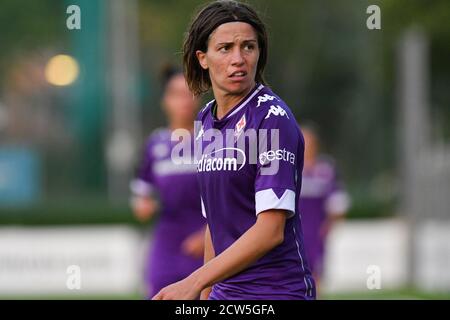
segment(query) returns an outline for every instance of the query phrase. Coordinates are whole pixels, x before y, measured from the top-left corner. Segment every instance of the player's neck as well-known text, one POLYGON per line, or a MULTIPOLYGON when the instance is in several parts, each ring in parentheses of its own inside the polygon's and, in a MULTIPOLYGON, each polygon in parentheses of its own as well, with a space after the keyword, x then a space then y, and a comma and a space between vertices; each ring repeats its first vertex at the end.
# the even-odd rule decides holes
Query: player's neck
POLYGON ((225 92, 221 90, 213 90, 217 106, 216 114, 216 118, 220 120, 233 108, 247 96, 250 91, 255 87, 255 83, 240 94, 232 94, 228 92, 225 92))

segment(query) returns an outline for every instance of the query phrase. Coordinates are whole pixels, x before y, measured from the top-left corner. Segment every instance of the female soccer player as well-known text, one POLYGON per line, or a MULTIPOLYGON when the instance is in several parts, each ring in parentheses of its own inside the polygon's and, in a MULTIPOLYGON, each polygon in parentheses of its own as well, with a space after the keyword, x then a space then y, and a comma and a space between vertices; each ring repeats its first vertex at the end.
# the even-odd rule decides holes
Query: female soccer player
POLYGON ((198 109, 198 100, 193 98, 184 78, 182 71, 169 66, 163 73, 163 80, 164 94, 162 100, 162 104, 168 119, 168 128, 158 129, 151 134, 147 142, 143 159, 136 178, 131 182, 132 197, 132 209, 139 220, 144 221, 153 216, 156 212, 160 210, 160 218, 154 230, 153 241, 146 265, 146 276, 147 294, 149 299, 163 287, 187 277, 192 271, 201 266, 203 260, 205 223, 201 215, 200 196, 197 182, 195 165, 176 165, 171 160, 171 154, 174 144, 171 140, 171 131, 182 128, 193 131, 193 122, 198 109))
POLYGON ((303 162, 304 142, 294 116, 285 103, 264 84, 263 73, 267 57, 267 38, 265 27, 253 9, 245 4, 229 0, 212 2, 199 12, 191 25, 184 44, 184 63, 186 79, 192 91, 198 95, 212 88, 214 99, 201 110, 197 118, 201 124, 195 138, 202 152, 197 167, 202 203, 202 211, 207 221, 207 229, 205 235, 205 264, 188 277, 161 290, 153 299, 193 299, 201 292, 201 299, 315 299, 315 286, 305 258, 298 208, 303 162))
POLYGON ((302 224, 304 232, 305 250, 318 289, 324 269, 324 260, 325 248, 327 237, 330 231, 339 220, 343 219, 350 205, 350 199, 342 184, 338 178, 336 167, 331 157, 320 154, 320 140, 316 127, 312 124, 303 124, 302 127, 305 143, 305 157, 303 175, 302 190, 299 202, 302 213, 302 224))

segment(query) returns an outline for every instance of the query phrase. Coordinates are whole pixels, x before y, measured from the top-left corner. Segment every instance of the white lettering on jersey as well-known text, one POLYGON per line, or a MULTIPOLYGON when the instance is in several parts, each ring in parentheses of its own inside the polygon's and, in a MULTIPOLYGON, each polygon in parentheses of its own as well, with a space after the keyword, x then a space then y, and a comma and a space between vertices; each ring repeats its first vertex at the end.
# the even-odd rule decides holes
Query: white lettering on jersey
POLYGON ((289 120, 289 118, 286 111, 281 107, 278 105, 276 106, 272 105, 269 110, 265 118, 266 119, 268 119, 272 113, 275 116, 286 116, 289 120))
POLYGON ((295 166, 295 155, 293 152, 287 151, 284 147, 283 149, 279 149, 275 151, 272 150, 264 152, 259 155, 259 160, 261 165, 265 165, 274 160, 282 160, 290 163, 295 166))
POLYGON ((260 104, 268 101, 273 101, 274 99, 279 100, 276 97, 268 95, 269 94, 265 94, 261 96, 258 96, 258 101, 257 108, 260 107, 260 104))
POLYGON ((197 171, 200 172, 223 171, 238 171, 242 169, 246 162, 246 155, 241 149, 237 148, 223 148, 213 152, 209 154, 204 154, 199 161, 197 167, 197 171), (234 151, 238 151, 244 159, 238 168, 239 161, 236 157, 216 157, 217 154, 227 150, 234 151))

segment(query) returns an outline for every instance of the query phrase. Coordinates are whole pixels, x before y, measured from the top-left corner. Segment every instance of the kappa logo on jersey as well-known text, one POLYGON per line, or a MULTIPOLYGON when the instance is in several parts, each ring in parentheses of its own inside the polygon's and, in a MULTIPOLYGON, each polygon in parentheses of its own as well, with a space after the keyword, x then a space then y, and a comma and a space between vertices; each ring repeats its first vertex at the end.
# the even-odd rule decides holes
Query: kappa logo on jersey
POLYGON ((268 95, 269 94, 265 94, 261 96, 258 96, 258 101, 257 108, 260 107, 260 104, 268 101, 273 101, 274 99, 279 100, 276 97, 268 95))
POLYGON ((265 118, 266 119, 268 119, 272 114, 275 116, 286 116, 289 120, 289 118, 286 111, 281 107, 278 105, 276 106, 272 105, 269 110, 265 118))
POLYGON ((235 142, 238 139, 246 125, 246 120, 245 113, 237 123, 235 127, 235 131, 234 134, 235 142))

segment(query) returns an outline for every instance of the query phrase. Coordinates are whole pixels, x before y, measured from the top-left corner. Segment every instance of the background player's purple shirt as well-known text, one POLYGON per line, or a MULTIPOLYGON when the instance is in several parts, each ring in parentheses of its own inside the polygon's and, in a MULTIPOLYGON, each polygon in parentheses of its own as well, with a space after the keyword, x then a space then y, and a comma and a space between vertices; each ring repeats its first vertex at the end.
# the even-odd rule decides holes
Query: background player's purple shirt
POLYGON ((324 248, 326 239, 322 235, 321 229, 329 214, 343 214, 348 210, 349 204, 349 198, 337 178, 337 173, 333 162, 329 157, 321 156, 312 167, 303 171, 302 189, 300 199, 300 208, 302 223, 304 234, 305 247, 308 260, 314 273, 320 275, 323 270, 323 262, 324 248))
MULTIPOLYGON (((298 212, 298 201, 301 185, 301 175, 303 164, 304 141, 294 116, 285 103, 268 88, 259 84, 237 105, 220 120, 215 119, 211 110, 214 102, 209 103, 199 114, 197 120, 201 122, 201 127, 197 129, 196 139, 204 148, 198 166, 198 175, 202 200, 202 208, 210 229, 215 252, 217 256, 233 243, 255 223, 259 213, 269 209, 283 209, 288 211, 284 234, 284 242, 241 272, 213 286, 210 299, 315 299, 315 286, 305 257, 302 234, 298 212), (237 142, 241 139, 245 139, 245 132, 250 129, 278 129, 280 137, 279 146, 269 144, 267 150, 257 149, 257 163, 250 163, 249 146, 257 146, 265 143, 260 139, 250 141, 244 149, 245 161, 241 151, 236 151, 232 156, 213 152, 210 156, 205 150, 210 143, 206 138, 206 133, 212 128, 219 129, 224 136, 227 129, 234 130, 237 142), (264 174, 270 165, 279 166, 276 174, 264 174), (225 162, 231 163, 233 157, 243 160, 236 166, 225 166, 225 162), (222 160, 206 164, 206 159, 211 159, 213 155, 222 160)), ((235 142, 234 147, 240 145, 235 142)))
POLYGON ((146 277, 151 284, 152 288, 150 296, 157 293, 163 287, 186 277, 203 263, 203 258, 193 258, 182 252, 181 243, 191 234, 204 228, 205 222, 201 215, 200 197, 196 173, 196 166, 192 164, 176 164, 171 159, 172 149, 176 143, 171 141, 171 131, 167 129, 158 129, 148 139, 144 155, 136 177, 131 184, 133 194, 144 196, 151 195, 159 199, 161 210, 153 235, 153 243, 147 264, 146 277))

